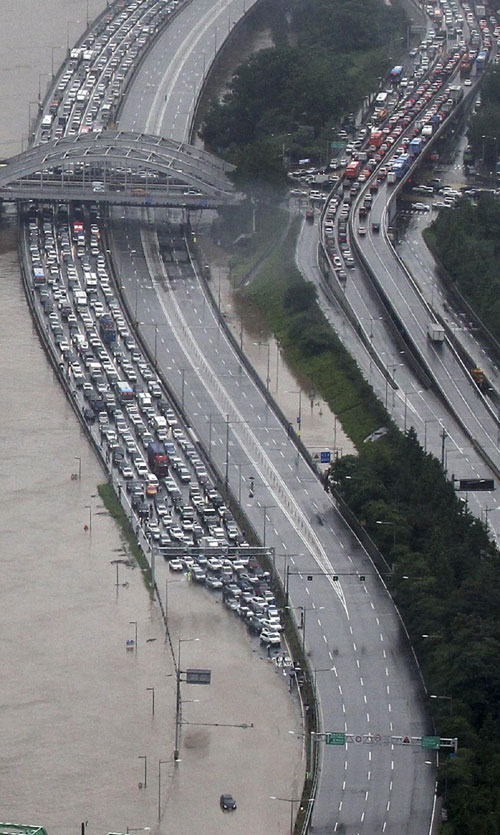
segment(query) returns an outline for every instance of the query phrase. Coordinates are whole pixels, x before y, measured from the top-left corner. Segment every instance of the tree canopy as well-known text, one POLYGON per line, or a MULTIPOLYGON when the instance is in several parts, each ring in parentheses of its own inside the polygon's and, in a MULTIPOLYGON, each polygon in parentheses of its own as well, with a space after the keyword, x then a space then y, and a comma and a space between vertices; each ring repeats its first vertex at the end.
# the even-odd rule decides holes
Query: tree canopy
POLYGON ((459 499, 436 459, 422 450, 412 429, 405 437, 392 428, 388 435, 376 442, 362 445, 358 456, 345 456, 332 466, 333 483, 366 528, 394 569, 389 585, 407 628, 422 670, 428 692, 447 697, 430 702, 439 736, 459 738, 458 757, 445 760, 439 776, 449 816, 446 832, 467 835, 498 832, 500 815, 500 559, 483 526, 459 499))
POLYGON ((457 287, 494 336, 500 340, 500 200, 493 195, 482 193, 475 207, 469 200, 462 199, 456 208, 441 212, 431 227, 429 241, 457 287))
POLYGON ((276 187, 286 156, 308 156, 316 142, 323 151, 332 135, 325 132, 349 110, 355 107, 387 72, 390 50, 396 55, 400 49, 406 18, 398 4, 385 5, 375 0, 295 0, 291 7, 291 34, 287 43, 281 31, 278 45, 253 54, 236 69, 226 94, 212 102, 200 132, 201 137, 213 151, 228 158, 244 171, 243 182, 248 182, 248 175, 255 173, 261 181, 269 176, 276 187), (262 148, 267 148, 268 161, 262 166, 262 148))

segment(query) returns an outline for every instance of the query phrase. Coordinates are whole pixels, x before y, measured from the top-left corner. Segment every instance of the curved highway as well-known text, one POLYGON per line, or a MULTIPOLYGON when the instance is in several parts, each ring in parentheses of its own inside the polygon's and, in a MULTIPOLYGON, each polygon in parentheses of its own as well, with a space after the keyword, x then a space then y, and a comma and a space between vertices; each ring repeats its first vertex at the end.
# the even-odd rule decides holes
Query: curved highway
MULTIPOLYGON (((401 737, 417 738, 428 732, 422 687, 394 606, 358 541, 342 520, 317 477, 302 458, 259 387, 236 356, 206 296, 191 258, 178 244, 181 237, 179 212, 114 210, 108 232, 121 289, 155 360, 183 405, 195 435, 203 441, 223 479, 227 479, 234 496, 241 494, 247 515, 266 546, 276 550, 276 569, 283 579, 288 568, 291 613, 303 625, 302 636, 317 685, 322 730, 353 733, 352 742, 336 747, 306 739, 303 744, 319 746, 320 778, 314 800, 313 822, 316 832, 377 832, 419 834, 429 831, 436 771, 419 745, 400 745, 401 737), (171 244, 166 258, 164 244, 166 236, 171 244)), ((192 2, 178 11, 145 58, 126 91, 117 86, 117 96, 124 101, 118 117, 122 130, 146 131, 183 141, 189 131, 195 94, 215 52, 243 8, 239 3, 192 2)), ((91 130, 111 119, 112 105, 105 116, 90 103, 68 108, 70 131, 85 123, 91 130)), ((106 73, 115 49, 126 55, 127 41, 118 39, 114 48, 103 29, 98 37, 110 46, 100 72, 106 73)), ((47 264, 56 245, 48 221, 41 225, 47 264)), ((97 283, 105 300, 112 291, 103 266, 97 283)), ((41 227, 32 220, 25 250, 34 246, 41 227)), ((114 30, 130 36, 126 15, 114 30)), ((64 224, 57 248, 67 246, 64 224)), ((83 265, 87 257, 83 241, 78 247, 83 265)), ((85 325, 97 345, 91 317, 85 325)), ((119 322, 120 333, 127 333, 126 321, 119 322)), ((130 413, 134 423, 142 418, 137 412, 130 413)), ((289 729, 300 738, 301 728, 289 729)), ((59 293, 58 308, 66 303, 59 293)), ((107 374, 113 370, 105 358, 107 374)), ((65 89, 72 83, 70 72, 65 89)))
MULTIPOLYGON (((351 532, 346 529, 316 477, 308 469, 251 378, 247 376, 227 342, 194 271, 179 263, 166 266, 159 256, 157 232, 171 219, 156 211, 147 215, 127 212, 113 221, 113 249, 130 304, 139 321, 154 323, 143 327, 143 333, 153 351, 155 335, 158 361, 184 405, 196 434, 210 450, 221 474, 226 471, 226 433, 229 440, 228 477, 234 496, 243 482, 244 508, 255 528, 277 552, 277 567, 283 577, 285 559, 289 565, 291 602, 298 618, 305 607, 306 643, 312 669, 316 669, 324 730, 348 730, 354 733, 420 736, 426 728, 419 687, 409 666, 394 663, 401 646, 401 628, 390 601, 351 532), (255 498, 246 499, 250 474, 255 478, 255 498), (320 573, 346 575, 339 583, 320 573), (367 583, 361 583, 357 575, 366 571, 367 583)), ((422 752, 387 743, 372 746, 362 743, 339 749, 321 746, 321 777, 313 818, 315 830, 322 833, 343 825, 345 832, 371 831, 376 827, 388 832, 422 832, 428 830, 435 774, 422 752)), ((120 114, 121 129, 145 129, 183 141, 191 121, 192 90, 197 89, 215 36, 208 5, 196 6, 196 30, 192 32, 194 4, 169 27, 167 44, 153 49, 145 61, 120 114), (182 64, 163 64, 159 55, 188 56, 182 64), (205 35, 200 22, 205 21, 205 35)), ((227 32, 230 12, 224 18, 218 15, 217 26, 227 32)))

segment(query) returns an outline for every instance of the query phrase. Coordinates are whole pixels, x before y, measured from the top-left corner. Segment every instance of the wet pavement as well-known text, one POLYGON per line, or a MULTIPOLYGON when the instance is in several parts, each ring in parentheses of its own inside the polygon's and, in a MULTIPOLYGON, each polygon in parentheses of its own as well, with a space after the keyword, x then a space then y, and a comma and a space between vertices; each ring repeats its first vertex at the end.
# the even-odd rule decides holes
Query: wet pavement
POLYGON ((208 229, 200 227, 202 248, 205 262, 211 264, 212 276, 211 291, 234 337, 278 405, 297 432, 300 418, 301 439, 318 464, 321 452, 329 450, 333 458, 336 449, 339 456, 355 453, 353 442, 344 433, 340 422, 320 395, 313 390, 310 381, 298 378, 288 366, 278 342, 264 324, 261 313, 255 306, 241 302, 230 281, 226 253, 212 242, 208 229))

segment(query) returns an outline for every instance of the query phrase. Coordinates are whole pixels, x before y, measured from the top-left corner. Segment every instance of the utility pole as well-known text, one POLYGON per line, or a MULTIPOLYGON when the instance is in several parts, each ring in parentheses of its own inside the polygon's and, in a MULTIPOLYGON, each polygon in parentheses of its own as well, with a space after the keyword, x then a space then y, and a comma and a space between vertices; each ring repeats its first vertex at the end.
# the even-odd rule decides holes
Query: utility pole
POLYGON ((230 429, 229 415, 226 415, 226 450, 225 473, 225 489, 228 490, 229 478, 229 427, 230 429))
POLYGON ((447 434, 445 428, 443 427, 441 435, 441 464, 444 472, 446 473, 445 464, 445 446, 447 434))

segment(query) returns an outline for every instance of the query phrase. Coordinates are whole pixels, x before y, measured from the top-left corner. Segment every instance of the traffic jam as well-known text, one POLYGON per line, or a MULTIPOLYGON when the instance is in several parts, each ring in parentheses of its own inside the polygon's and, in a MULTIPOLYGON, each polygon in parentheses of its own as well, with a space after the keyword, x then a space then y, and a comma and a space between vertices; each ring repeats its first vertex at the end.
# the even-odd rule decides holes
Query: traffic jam
MULTIPOLYGON (((369 225, 369 217, 374 197, 382 183, 395 184, 402 180, 424 150, 429 140, 463 98, 464 90, 460 83, 450 84, 450 80, 461 78, 465 87, 472 85, 470 75, 473 67, 478 75, 488 59, 494 42, 500 35, 500 28, 495 18, 477 20, 468 4, 462 4, 463 16, 457 3, 445 1, 429 5, 425 8, 435 27, 410 54, 417 59, 411 77, 404 78, 402 65, 392 69, 390 87, 377 95, 372 120, 359 129, 352 142, 346 145, 344 152, 351 160, 343 160, 345 168, 332 193, 326 200, 322 215, 322 239, 335 276, 342 285, 347 279, 347 270, 356 267, 348 239, 349 221, 360 237, 366 236, 368 227, 375 233, 381 231, 378 221, 369 225), (446 34, 443 25, 452 31, 457 43, 445 51, 446 34), (467 44, 463 37, 464 14, 470 29, 470 39, 467 44), (360 192, 363 196, 355 218, 352 212, 354 204, 360 202, 360 192)), ((454 205, 457 196, 450 193, 436 208, 454 205)), ((429 211, 430 206, 424 203, 415 203, 415 210, 429 211)))
MULTIPOLYGON (((103 217, 97 194, 95 203, 24 204, 23 255, 28 294, 43 339, 68 393, 107 469, 119 500, 144 550, 165 556, 171 571, 186 572, 189 580, 221 593, 226 606, 238 614, 269 650, 282 646, 282 623, 268 573, 260 566, 218 490, 204 461, 196 436, 181 420, 154 364, 143 350, 120 300, 120 293, 103 240, 103 217)), ((168 3, 146 0, 141 3, 115 2, 97 22, 64 66, 49 105, 51 120, 42 115, 38 137, 42 142, 74 132, 106 129, 134 61, 179 0, 168 3)), ((97 185, 99 172, 89 169, 86 175, 97 185)))

